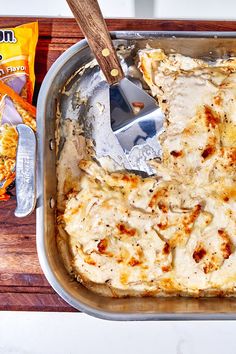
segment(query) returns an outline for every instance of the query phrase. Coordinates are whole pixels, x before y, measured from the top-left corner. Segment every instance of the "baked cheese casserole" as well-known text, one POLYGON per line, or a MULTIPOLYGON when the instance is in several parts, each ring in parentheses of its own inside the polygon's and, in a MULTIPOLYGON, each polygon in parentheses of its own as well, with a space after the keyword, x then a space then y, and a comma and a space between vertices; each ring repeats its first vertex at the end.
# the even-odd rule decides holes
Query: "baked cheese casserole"
POLYGON ((98 293, 108 296, 158 296, 176 295, 200 297, 205 296, 227 296, 236 294, 236 129, 236 58, 220 59, 212 63, 178 54, 166 54, 162 49, 146 49, 139 52, 139 68, 153 95, 157 100, 165 115, 164 132, 159 138, 162 149, 162 158, 150 162, 157 172, 154 176, 145 178, 123 171, 115 171, 107 159, 96 160, 93 156, 91 143, 83 137, 82 131, 78 123, 67 120, 62 129, 66 139, 58 163, 58 246, 66 267, 71 274, 87 287, 98 293))

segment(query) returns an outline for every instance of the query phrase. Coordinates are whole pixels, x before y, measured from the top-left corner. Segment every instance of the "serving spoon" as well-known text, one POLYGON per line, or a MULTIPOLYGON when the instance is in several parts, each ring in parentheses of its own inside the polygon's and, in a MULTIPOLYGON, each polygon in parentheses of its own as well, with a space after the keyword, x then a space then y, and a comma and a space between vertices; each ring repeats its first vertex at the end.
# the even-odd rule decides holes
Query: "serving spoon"
POLYGON ((129 169, 134 171, 141 172, 151 175, 154 171, 147 161, 160 156, 160 145, 157 137, 162 132, 163 126, 163 115, 161 110, 157 105, 156 100, 135 84, 125 77, 105 22, 98 4, 97 0, 66 0, 75 18, 86 38, 91 49, 94 54, 101 69, 109 85, 110 99, 110 109, 111 127, 126 155, 129 169))

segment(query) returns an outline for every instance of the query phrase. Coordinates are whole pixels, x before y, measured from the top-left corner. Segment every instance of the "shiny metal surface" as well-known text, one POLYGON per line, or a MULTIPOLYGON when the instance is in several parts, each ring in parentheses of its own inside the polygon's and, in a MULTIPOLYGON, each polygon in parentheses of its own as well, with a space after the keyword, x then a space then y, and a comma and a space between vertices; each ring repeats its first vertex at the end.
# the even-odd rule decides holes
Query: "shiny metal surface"
MULTIPOLYGON (((126 158, 123 151, 118 144, 109 124, 109 95, 108 88, 95 63, 91 62, 93 58, 85 40, 81 41, 65 52, 54 64, 48 73, 42 85, 38 100, 38 112, 37 116, 38 136, 37 228, 37 249, 41 266, 48 280, 57 293, 66 301, 74 307, 91 315, 102 318, 114 320, 146 320, 227 319, 236 319, 236 300, 232 298, 212 298, 204 299, 182 298, 127 298, 123 299, 107 298, 96 295, 71 278, 65 269, 58 253, 55 236, 55 209, 51 201, 56 199, 56 157, 52 142, 55 138, 55 120, 58 103, 61 110, 61 124, 64 118, 79 119, 84 125, 85 134, 96 141, 96 154, 100 156, 108 154, 114 158, 117 163, 125 163, 126 158), (64 87, 66 90, 66 94, 62 92, 64 87)), ((123 68, 130 77, 132 76, 132 67, 136 53, 148 43, 153 47, 160 47, 168 52, 172 50, 187 55, 212 60, 218 57, 226 57, 230 55, 236 55, 236 39, 234 33, 210 33, 128 32, 118 32, 113 34, 115 45, 124 46, 122 53, 122 62, 123 68)))
POLYGON ((136 171, 142 171, 149 175, 153 175, 155 171, 148 165, 147 161, 161 156, 161 148, 157 138, 163 130, 163 121, 164 117, 154 98, 153 98, 143 90, 126 78, 124 78, 118 83, 110 86, 110 101, 111 123, 112 129, 125 152, 130 166, 129 170, 136 171), (143 106, 139 112, 135 113, 135 104, 143 106))
POLYGON ((28 126, 24 124, 19 124, 16 128, 18 132, 18 143, 16 161, 16 190, 17 206, 14 213, 16 217, 24 217, 32 213, 35 207, 36 199, 36 140, 35 135, 32 129, 28 126))

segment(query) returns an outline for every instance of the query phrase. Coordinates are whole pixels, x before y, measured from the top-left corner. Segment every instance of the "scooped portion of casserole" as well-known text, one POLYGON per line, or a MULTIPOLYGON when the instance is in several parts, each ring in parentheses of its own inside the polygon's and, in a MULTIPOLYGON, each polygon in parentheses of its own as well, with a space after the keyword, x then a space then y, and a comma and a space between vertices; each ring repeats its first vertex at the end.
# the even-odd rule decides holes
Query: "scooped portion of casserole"
POLYGON ((58 206, 60 213, 58 220, 58 245, 68 271, 87 287, 99 293, 109 296, 158 296, 162 295, 205 296, 227 296, 236 294, 236 92, 236 58, 220 59, 213 63, 176 54, 166 54, 162 49, 147 49, 139 52, 139 67, 148 86, 165 114, 165 130, 160 138, 163 154, 162 159, 150 162, 156 169, 156 176, 145 178, 124 171, 120 172, 114 171, 106 164, 96 162, 88 151, 86 139, 79 134, 71 134, 71 139, 66 140, 58 165, 58 206), (66 151, 70 151, 69 159, 66 151))

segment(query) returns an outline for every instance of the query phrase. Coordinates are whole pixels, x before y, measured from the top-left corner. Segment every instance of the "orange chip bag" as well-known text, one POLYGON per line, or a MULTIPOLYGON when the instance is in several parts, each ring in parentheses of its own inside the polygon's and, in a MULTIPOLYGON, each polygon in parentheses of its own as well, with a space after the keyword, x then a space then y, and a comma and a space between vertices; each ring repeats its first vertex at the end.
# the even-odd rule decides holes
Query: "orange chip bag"
POLYGON ((15 176, 15 170, 16 154, 18 139, 18 134, 16 128, 17 124, 23 123, 29 126, 34 130, 36 130, 36 109, 29 103, 20 96, 10 87, 5 84, 0 79, 0 200, 8 200, 10 197, 7 191, 8 187, 14 182, 15 176))
POLYGON ((32 22, 14 28, 0 29, 0 79, 9 86, 17 93, 31 103, 32 100, 35 81, 34 68, 34 62, 36 46, 38 38, 38 22, 32 22))

